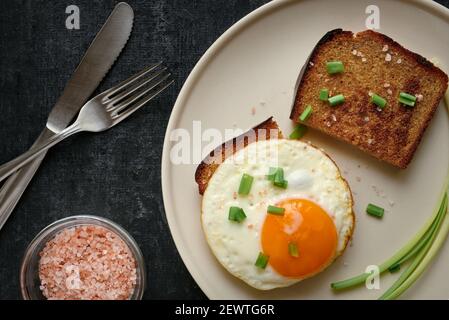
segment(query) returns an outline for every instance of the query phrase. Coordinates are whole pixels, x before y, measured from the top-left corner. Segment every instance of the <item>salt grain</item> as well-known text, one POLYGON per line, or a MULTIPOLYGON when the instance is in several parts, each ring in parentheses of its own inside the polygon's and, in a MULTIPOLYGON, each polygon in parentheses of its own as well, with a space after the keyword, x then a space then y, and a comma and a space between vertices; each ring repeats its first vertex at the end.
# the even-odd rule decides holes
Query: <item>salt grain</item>
POLYGON ((384 86, 386 88, 390 87, 390 84, 389 83, 385 83, 384 86))
POLYGON ((397 64, 401 64, 402 63, 402 59, 400 57, 397 61, 397 64))
POLYGON ((368 60, 366 58, 362 58, 362 62, 366 62, 368 60))
POLYGON ((388 45, 384 45, 382 49, 383 52, 387 52, 389 48, 389 46, 388 45))
POLYGON ((393 91, 390 89, 388 89, 387 92, 390 96, 391 95, 393 94, 393 91))
POLYGON ((355 55, 357 55, 357 50, 353 49, 355 50, 352 50, 352 54, 355 55))
POLYGON ((388 52, 385 57, 385 61, 390 62, 392 59, 392 57, 388 52))
POLYGON ((130 298, 136 285, 136 262, 130 250, 123 240, 106 228, 92 225, 64 229, 48 242, 40 253, 39 270, 39 277, 41 281, 40 289, 45 297, 52 300, 125 300, 130 298))

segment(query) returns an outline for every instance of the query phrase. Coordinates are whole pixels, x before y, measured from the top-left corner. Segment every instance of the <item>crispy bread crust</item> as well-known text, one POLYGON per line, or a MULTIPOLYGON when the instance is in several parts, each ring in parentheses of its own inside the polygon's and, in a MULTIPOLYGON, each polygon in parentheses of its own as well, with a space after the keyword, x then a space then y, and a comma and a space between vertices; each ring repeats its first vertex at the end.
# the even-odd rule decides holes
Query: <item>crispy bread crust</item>
POLYGON ((297 92, 294 106, 289 117, 296 122, 306 105, 311 104, 314 111, 312 115, 307 121, 307 125, 353 145, 381 160, 403 169, 408 166, 447 88, 448 76, 423 57, 406 49, 389 37, 371 30, 364 31, 355 35, 351 32, 336 28, 323 36, 314 49, 297 92), (318 99, 318 91, 326 86, 333 95, 341 93, 345 95, 345 103, 336 107, 330 107, 327 102, 323 102, 318 99), (401 91, 413 94, 423 94, 423 99, 413 108, 405 107, 396 100, 401 91), (345 73, 336 75, 328 75, 325 66, 326 62, 331 60, 342 60, 345 66, 345 73), (379 95, 387 100, 387 107, 382 111, 376 110, 376 106, 371 103, 368 91, 379 95), (352 54, 353 50, 364 53, 363 57, 352 54), (391 56, 391 62, 384 59, 388 52, 391 56), (383 51, 384 45, 388 46, 388 51, 383 51))
POLYGON ((217 168, 228 156, 232 155, 244 147, 245 147, 251 142, 248 133, 253 129, 255 141, 272 139, 273 138, 282 138, 282 134, 276 122, 271 117, 250 130, 233 139, 224 143, 212 151, 199 165, 195 173, 195 180, 198 185, 200 194, 203 195, 210 179, 217 168), (275 136, 271 136, 272 130, 276 131, 275 136), (260 134, 264 132, 267 134, 260 134))

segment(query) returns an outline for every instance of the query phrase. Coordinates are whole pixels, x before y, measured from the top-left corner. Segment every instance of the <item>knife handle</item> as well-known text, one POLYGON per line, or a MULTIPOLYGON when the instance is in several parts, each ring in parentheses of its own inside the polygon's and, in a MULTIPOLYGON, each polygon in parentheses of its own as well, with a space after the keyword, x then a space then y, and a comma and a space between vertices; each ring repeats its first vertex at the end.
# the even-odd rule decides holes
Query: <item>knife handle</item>
MULTIPOLYGON (((0 191, 0 230, 1 230, 17 204, 39 167, 46 154, 46 150, 37 157, 8 178, 8 179, 3 185, 0 191)), ((33 145, 33 147, 50 138, 54 133, 45 128, 33 145)))

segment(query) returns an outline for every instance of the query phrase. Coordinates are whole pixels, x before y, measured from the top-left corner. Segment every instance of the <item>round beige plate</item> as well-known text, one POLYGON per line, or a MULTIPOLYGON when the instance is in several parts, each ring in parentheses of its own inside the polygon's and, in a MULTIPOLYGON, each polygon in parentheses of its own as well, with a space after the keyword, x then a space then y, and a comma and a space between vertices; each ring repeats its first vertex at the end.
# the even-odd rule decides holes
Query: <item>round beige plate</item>
MULTIPOLYGON (((285 133, 289 133, 292 127, 289 114, 296 78, 303 63, 318 40, 329 30, 340 27, 348 30, 359 31, 365 29, 366 7, 374 3, 380 10, 380 30, 408 48, 429 58, 436 58, 443 69, 449 71, 449 10, 431 1, 400 1, 310 0, 306 1, 274 1, 251 13, 233 26, 215 42, 198 63, 187 80, 176 102, 168 127, 163 151, 162 184, 166 214, 173 238, 187 268, 206 295, 212 299, 370 299, 379 297, 398 275, 387 274, 381 278, 380 290, 369 290, 363 287, 335 294, 330 288, 330 283, 363 272, 368 265, 380 263, 389 257, 415 234, 431 214, 441 190, 448 169, 449 157, 449 117, 442 103, 439 108, 419 147, 413 162, 407 170, 401 171, 379 162, 352 147, 311 131, 304 138, 325 149, 336 161, 354 192, 357 222, 353 242, 342 257, 322 274, 287 288, 264 292, 253 289, 229 274, 218 263, 207 246, 200 224, 200 198, 194 178, 194 172, 201 155, 191 154, 190 158, 195 164, 175 165, 170 160, 170 152, 175 142, 170 141, 170 134, 174 129, 183 128, 189 131, 192 144, 200 138, 193 128, 200 121, 202 131, 209 128, 225 129, 235 127, 247 129, 273 115, 285 133), (382 221, 367 215, 364 210, 369 202, 381 205, 387 210, 382 221)), ((432 265, 402 299, 449 299, 449 282, 447 276, 449 265, 449 245, 446 244, 432 265)))

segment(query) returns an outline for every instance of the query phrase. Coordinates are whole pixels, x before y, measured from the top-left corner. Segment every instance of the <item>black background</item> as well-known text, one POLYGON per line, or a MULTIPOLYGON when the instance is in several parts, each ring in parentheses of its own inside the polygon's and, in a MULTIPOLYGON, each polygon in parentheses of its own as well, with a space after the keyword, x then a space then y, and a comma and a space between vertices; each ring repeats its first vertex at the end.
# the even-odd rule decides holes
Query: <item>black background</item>
MULTIPOLYGON (((83 134, 76 136, 52 149, 7 223, 0 232, 0 299, 20 299, 18 275, 21 258, 27 245, 41 229, 57 219, 78 214, 93 214, 107 217, 122 225, 135 237, 143 252, 147 266, 148 284, 144 299, 191 299, 206 298, 189 274, 176 250, 166 221, 161 194, 160 167, 163 140, 168 119, 177 95, 189 73, 206 49, 231 25, 245 15, 268 1, 264 0, 135 0, 128 0, 135 12, 133 34, 121 55, 96 92, 102 91, 153 62, 163 60, 173 72, 176 83, 158 99, 112 130, 99 134, 83 134)), ((25 151, 34 141, 44 126, 49 113, 83 54, 117 1, 83 0, 58 1, 28 0, 0 1, 0 164, 25 151), (65 25, 65 8, 72 3, 80 7, 81 30, 66 30, 65 25)), ((438 0, 443 4, 449 7, 449 0, 438 0)))

